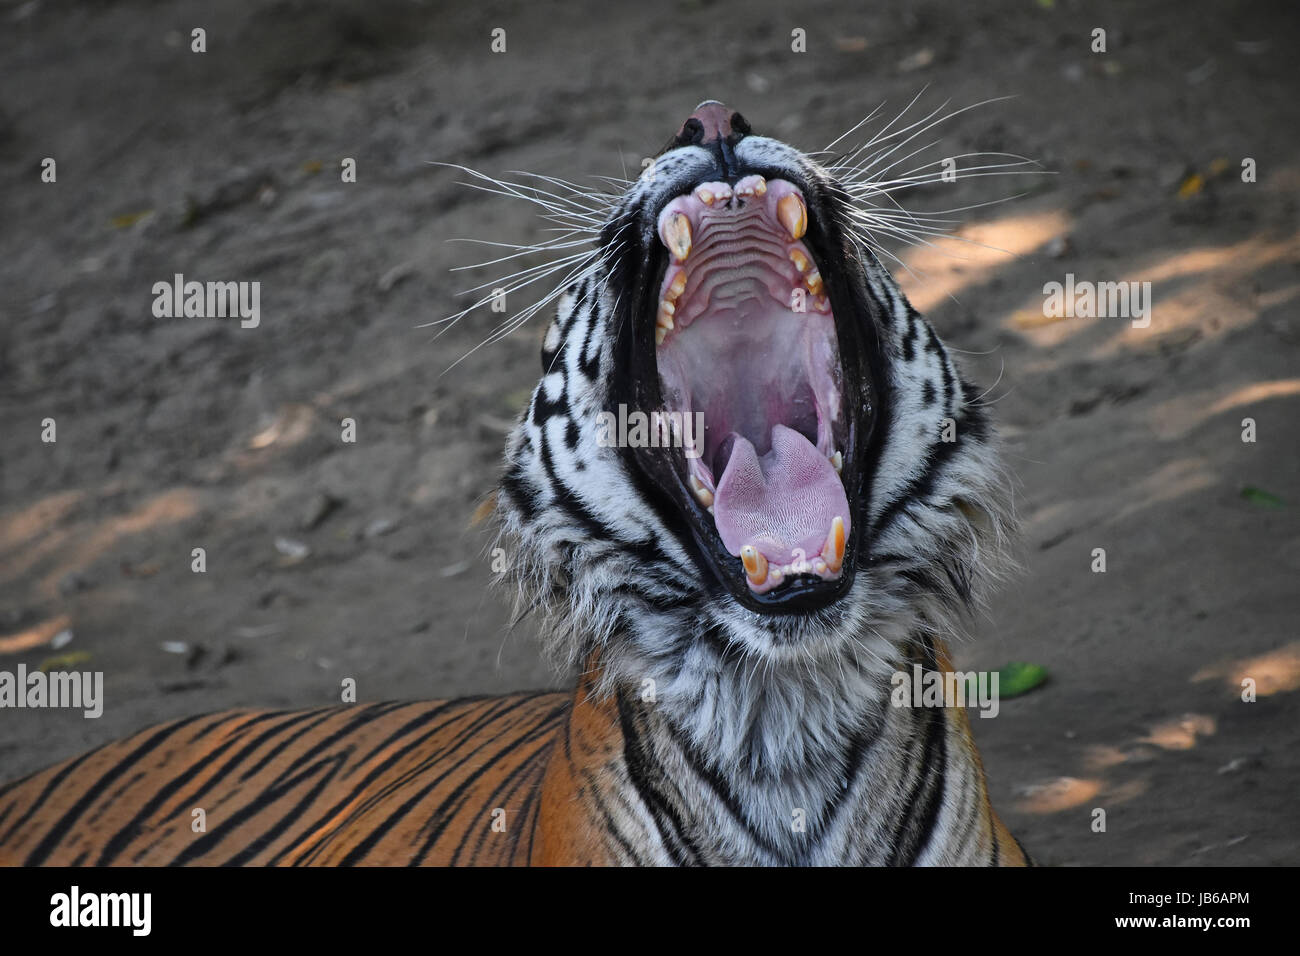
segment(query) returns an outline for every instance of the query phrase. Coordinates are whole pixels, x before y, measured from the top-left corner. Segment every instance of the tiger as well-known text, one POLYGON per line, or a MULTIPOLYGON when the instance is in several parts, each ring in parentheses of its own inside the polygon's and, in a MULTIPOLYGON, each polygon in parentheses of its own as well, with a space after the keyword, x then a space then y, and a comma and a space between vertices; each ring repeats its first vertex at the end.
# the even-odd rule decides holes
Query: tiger
POLYGON ((871 166, 856 155, 834 167, 753 129, 741 114, 712 99, 701 104, 639 175, 598 205, 590 192, 564 206, 559 185, 531 194, 595 240, 556 287, 554 316, 541 341, 542 376, 509 436, 492 511, 519 617, 532 616, 548 657, 579 675, 574 690, 427 702, 385 702, 275 711, 244 709, 171 721, 36 773, 0 790, 0 859, 11 865, 387 866, 444 865, 1032 865, 1030 857, 994 811, 964 707, 899 706, 893 695, 898 673, 951 673, 950 647, 993 584, 1014 565, 1015 509, 986 404, 883 264, 864 200, 871 166), (652 426, 623 428, 640 412, 652 426))

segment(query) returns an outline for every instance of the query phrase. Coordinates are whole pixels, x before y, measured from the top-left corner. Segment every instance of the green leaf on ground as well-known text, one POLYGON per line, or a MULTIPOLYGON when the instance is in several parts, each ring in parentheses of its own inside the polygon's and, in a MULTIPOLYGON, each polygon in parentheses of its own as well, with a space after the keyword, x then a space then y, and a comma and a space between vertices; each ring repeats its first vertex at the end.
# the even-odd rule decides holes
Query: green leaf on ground
POLYGON ((84 651, 76 651, 46 658, 41 662, 40 671, 47 673, 55 670, 62 671, 72 669, 78 665, 91 661, 91 653, 84 651))
POLYGON ((999 678, 998 695, 1000 699, 1007 699, 1024 694, 1044 684, 1048 678, 1048 672, 1043 666, 1024 662, 1011 662, 999 670, 999 678))
POLYGON ((1241 497, 1253 504, 1269 508, 1285 508, 1285 502, 1277 496, 1253 486, 1245 486, 1240 490, 1241 497))

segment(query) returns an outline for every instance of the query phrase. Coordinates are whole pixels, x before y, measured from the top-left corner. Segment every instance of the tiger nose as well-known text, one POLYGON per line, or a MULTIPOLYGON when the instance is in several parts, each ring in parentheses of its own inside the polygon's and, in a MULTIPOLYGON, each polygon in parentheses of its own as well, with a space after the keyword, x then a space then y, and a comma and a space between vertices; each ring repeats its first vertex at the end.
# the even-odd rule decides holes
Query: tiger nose
POLYGON ((720 140, 725 142, 731 140, 733 136, 739 138, 749 133, 749 125, 739 113, 730 109, 716 99, 701 103, 684 123, 679 131, 678 139, 685 142, 701 145, 720 140))

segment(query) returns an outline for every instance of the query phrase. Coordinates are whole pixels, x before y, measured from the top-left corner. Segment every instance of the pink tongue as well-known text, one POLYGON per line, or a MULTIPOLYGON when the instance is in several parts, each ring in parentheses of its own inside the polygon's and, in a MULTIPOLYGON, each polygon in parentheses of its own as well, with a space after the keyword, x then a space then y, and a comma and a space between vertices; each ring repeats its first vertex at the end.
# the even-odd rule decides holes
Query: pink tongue
POLYGON ((847 535, 850 519, 844 486, 830 462, 800 433, 780 423, 771 430, 771 451, 760 459, 750 441, 736 434, 733 450, 714 494, 715 524, 729 553, 738 556, 743 545, 754 544, 770 562, 783 566, 798 558, 797 549, 810 561, 820 554, 836 515, 843 518, 847 535))

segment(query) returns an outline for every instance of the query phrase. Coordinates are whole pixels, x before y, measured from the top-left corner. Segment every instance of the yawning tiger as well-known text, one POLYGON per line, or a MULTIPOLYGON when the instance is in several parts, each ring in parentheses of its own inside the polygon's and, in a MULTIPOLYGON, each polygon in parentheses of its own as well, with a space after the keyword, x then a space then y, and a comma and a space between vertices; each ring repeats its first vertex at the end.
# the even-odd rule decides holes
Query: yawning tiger
POLYGON ((828 168, 786 144, 755 134, 740 115, 711 100, 698 108, 640 178, 606 201, 555 181, 526 195, 596 242, 566 262, 566 281, 522 318, 559 299, 542 347, 543 376, 510 438, 496 509, 521 612, 532 612, 556 662, 582 668, 576 691, 442 702, 369 704, 291 712, 237 711, 166 723, 34 775, 0 790, 0 859, 15 864, 1026 864, 1029 858, 994 814, 963 708, 892 706, 893 674, 951 670, 944 644, 1004 565, 1013 519, 989 421, 933 330, 908 302, 877 258, 868 204, 874 147, 828 168), (633 415, 649 427, 608 427, 633 415))

